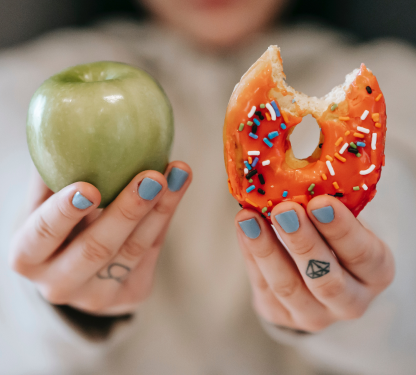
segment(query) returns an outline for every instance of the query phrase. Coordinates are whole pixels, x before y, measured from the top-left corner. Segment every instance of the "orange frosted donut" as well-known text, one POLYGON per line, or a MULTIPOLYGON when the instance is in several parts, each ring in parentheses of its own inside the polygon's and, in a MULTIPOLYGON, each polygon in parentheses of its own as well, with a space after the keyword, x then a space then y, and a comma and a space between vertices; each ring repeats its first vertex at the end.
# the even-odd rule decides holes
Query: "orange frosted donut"
POLYGON ((364 64, 347 76, 344 84, 336 87, 328 94, 322 98, 310 97, 295 90, 286 84, 279 47, 271 46, 243 77, 235 89, 228 104, 224 127, 224 143, 225 161, 230 192, 244 208, 254 208, 267 217, 275 205, 283 201, 294 201, 306 206, 309 200, 318 195, 329 194, 339 198, 356 216, 374 196, 384 161, 384 150, 386 130, 386 113, 385 102, 376 78, 364 64), (308 113, 314 117, 321 129, 320 141, 312 155, 305 159, 298 159, 294 156, 289 138, 295 127, 308 113))

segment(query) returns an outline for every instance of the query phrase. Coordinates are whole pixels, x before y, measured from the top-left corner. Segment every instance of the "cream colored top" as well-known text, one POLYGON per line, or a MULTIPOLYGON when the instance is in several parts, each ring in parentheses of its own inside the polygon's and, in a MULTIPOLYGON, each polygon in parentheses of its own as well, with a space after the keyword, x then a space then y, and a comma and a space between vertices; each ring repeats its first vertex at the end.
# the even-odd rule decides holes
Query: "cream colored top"
POLYGON ((353 47, 337 35, 314 26, 303 26, 255 36, 241 49, 217 55, 202 51, 177 36, 155 27, 115 20, 86 30, 63 30, 0 54, 0 269, 0 374, 101 374, 179 374, 183 375, 210 374, 242 375, 247 374, 321 374, 324 370, 344 374, 414 374, 416 366, 416 271, 415 188, 416 128, 414 124, 414 95, 416 84, 416 55, 409 46, 386 41, 353 47), (285 71, 290 85, 310 95, 322 96, 334 86, 344 81, 344 76, 364 62, 377 76, 387 101, 388 123, 386 162, 376 197, 360 216, 394 251, 397 261, 397 276, 395 282, 375 300, 364 317, 356 321, 338 323, 319 334, 298 337, 271 330, 276 339, 292 344, 293 348, 279 344, 265 333, 250 305, 250 289, 236 238, 233 221, 238 205, 228 192, 223 162, 222 125, 229 96, 240 77, 271 43, 282 47, 285 71), (175 114, 176 132, 172 158, 186 161, 194 170, 194 181, 175 215, 158 267, 153 293, 130 323, 118 325, 109 339, 102 342, 94 342, 78 333, 38 296, 31 283, 10 271, 6 260, 10 234, 24 204, 31 161, 27 149, 25 137, 25 118, 30 97, 45 78, 68 66, 99 60, 116 60, 143 67, 160 81, 172 102, 175 114))

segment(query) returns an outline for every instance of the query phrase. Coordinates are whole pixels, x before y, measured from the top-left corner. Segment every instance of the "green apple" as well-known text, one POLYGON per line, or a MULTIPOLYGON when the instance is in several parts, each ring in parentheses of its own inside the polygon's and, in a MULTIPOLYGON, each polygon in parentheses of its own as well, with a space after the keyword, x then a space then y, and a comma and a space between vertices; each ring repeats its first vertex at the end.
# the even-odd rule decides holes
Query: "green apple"
POLYGON ((97 62, 73 67, 53 76, 44 82, 35 93, 30 102, 27 121, 27 139, 31 157, 46 185, 55 192, 72 183, 79 181, 89 182, 98 188, 102 197, 100 207, 106 207, 139 172, 152 169, 163 173, 167 165, 173 138, 173 118, 171 105, 161 86, 146 72, 122 63, 110 62, 97 62))

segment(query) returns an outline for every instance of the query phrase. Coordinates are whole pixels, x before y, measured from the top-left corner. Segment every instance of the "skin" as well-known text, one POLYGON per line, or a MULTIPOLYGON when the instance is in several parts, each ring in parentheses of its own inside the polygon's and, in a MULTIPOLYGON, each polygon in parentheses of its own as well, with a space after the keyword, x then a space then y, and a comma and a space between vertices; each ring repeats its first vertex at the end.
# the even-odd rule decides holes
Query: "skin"
MULTIPOLYGON (((99 192, 92 185, 82 182, 75 183, 54 194, 45 186, 39 176, 34 177, 29 217, 14 238, 10 258, 12 268, 33 281, 43 296, 52 303, 67 304, 92 314, 111 315, 133 312, 150 293, 156 262, 170 219, 191 181, 191 169, 184 162, 172 162, 164 175, 154 171, 145 171, 138 175, 105 210, 97 210, 100 200, 99 192), (156 180, 164 187, 153 201, 143 201, 137 194, 137 187, 145 175, 156 180), (173 165, 190 173, 185 185, 177 193, 166 190, 166 177, 173 165), (71 198, 77 190, 95 204, 84 211, 72 207, 71 198), (111 264, 123 264, 128 269, 114 266, 115 278, 108 278, 111 264)), ((329 196, 319 196, 310 201, 306 211, 296 203, 284 202, 273 208, 272 215, 273 224, 290 251, 290 255, 276 237, 270 225, 256 212, 246 209, 237 214, 235 221, 238 240, 245 260, 253 292, 253 304, 256 311, 262 318, 274 324, 313 332, 318 331, 338 321, 358 318, 365 312, 371 300, 392 282, 394 275, 394 260, 391 252, 385 244, 366 228, 336 199, 329 196), (300 225, 296 232, 287 235, 274 218, 275 215, 291 210, 296 210, 300 225), (307 264, 313 259, 330 263, 330 272, 320 278, 310 279, 306 274, 307 264), (260 225, 261 233, 256 239, 247 238, 237 222, 255 218, 260 225), (331 205, 336 216, 330 224, 320 224, 310 211, 331 205)), ((274 0, 209 1, 199 0, 146 0, 144 2, 157 20, 178 31, 201 46, 217 50, 243 43, 248 35, 269 26, 273 16, 281 12, 284 1, 274 0)))
POLYGON ((271 26, 272 22, 282 11, 288 0, 143 0, 139 1, 148 8, 154 19, 177 32, 181 33, 183 37, 192 41, 200 48, 205 48, 215 51, 239 47, 252 35, 265 30, 271 26))
POLYGON ((101 199, 99 191, 93 185, 83 182, 77 182, 66 187, 54 195, 44 183, 39 174, 35 173, 32 185, 28 218, 14 237, 11 248, 10 263, 13 269, 34 282, 42 296, 52 304, 66 304, 89 313, 101 315, 117 315, 135 311, 140 303, 150 294, 156 262, 170 221, 176 208, 192 180, 192 172, 188 165, 178 160, 169 164, 164 176, 157 171, 146 171, 138 174, 105 210, 97 209, 101 199), (146 176, 162 184, 162 189, 153 200, 144 200, 136 193, 141 182, 146 176), (166 177, 174 166, 189 173, 187 180, 178 192, 168 190, 166 177), (72 199, 77 190, 94 205, 82 211, 72 205, 72 199), (108 268, 114 264, 122 264, 125 269, 113 269, 116 278, 122 270, 122 279, 101 277, 108 274, 108 268))
POLYGON ((311 332, 319 331, 337 321, 359 318, 365 312, 373 298, 386 288, 394 279, 394 260, 390 249, 369 230, 365 228, 343 204, 334 197, 323 195, 310 200, 306 211, 299 204, 292 202, 283 202, 274 207, 271 214, 273 224, 283 241, 290 250, 290 254, 277 238, 269 224, 258 213, 251 210, 241 210, 236 216, 235 221, 238 239, 245 261, 253 292, 253 305, 260 316, 274 324, 311 332), (294 209, 299 219, 299 229, 292 233, 286 233, 276 221, 274 216, 294 209), (330 272, 323 276, 313 279, 307 276, 306 271, 308 264, 311 259, 330 263, 330 272), (261 234, 255 239, 248 238, 237 223, 254 217, 261 227, 261 234), (326 224, 320 223, 310 211, 331 205, 334 210, 334 220, 326 224))

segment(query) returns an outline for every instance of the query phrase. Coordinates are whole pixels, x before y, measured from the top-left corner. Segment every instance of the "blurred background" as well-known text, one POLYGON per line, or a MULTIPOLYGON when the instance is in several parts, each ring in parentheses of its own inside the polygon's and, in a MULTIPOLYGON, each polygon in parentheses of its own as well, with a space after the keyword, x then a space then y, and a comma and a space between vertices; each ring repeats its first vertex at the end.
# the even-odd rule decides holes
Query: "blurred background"
MULTIPOLYGON (((0 48, 7 47, 33 38, 41 34, 57 28, 73 25, 83 26, 88 25, 101 18, 117 14, 137 19, 146 17, 146 13, 135 4, 134 0, 0 0, 0 48)), ((297 22, 307 19, 316 19, 340 30, 352 32, 358 37, 364 40, 380 37, 397 37, 416 45, 416 23, 413 18, 416 13, 416 0, 347 0, 343 1, 325 0, 299 0, 286 11, 285 20, 289 22, 297 22)))

